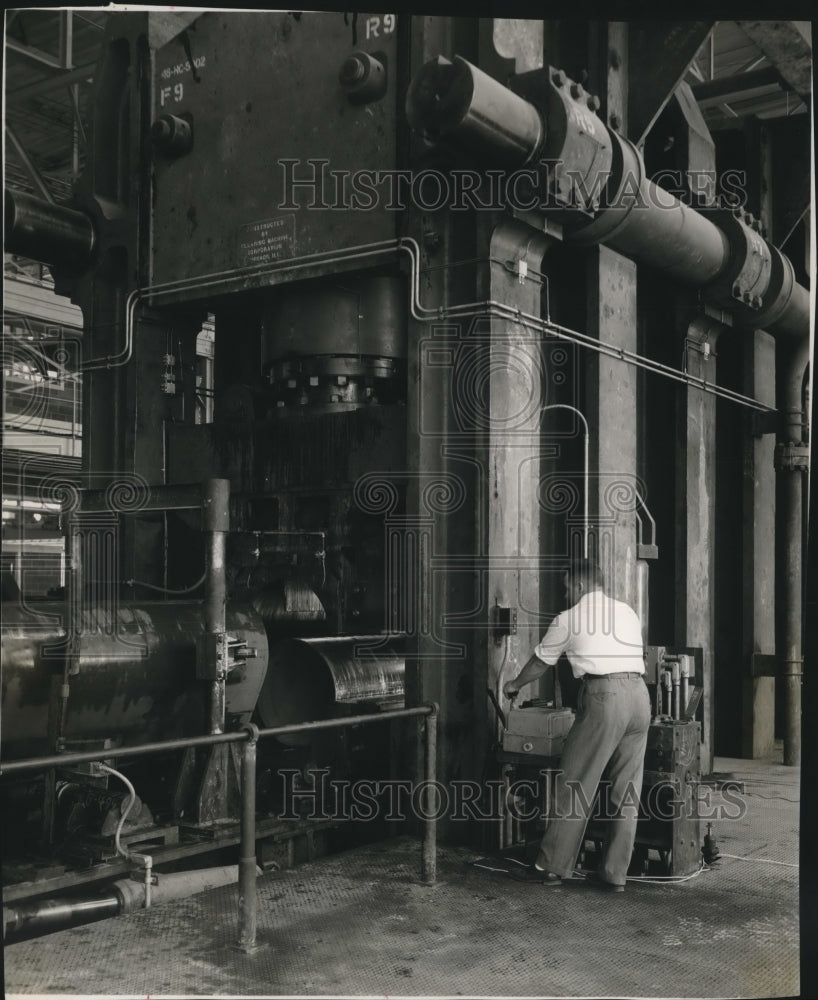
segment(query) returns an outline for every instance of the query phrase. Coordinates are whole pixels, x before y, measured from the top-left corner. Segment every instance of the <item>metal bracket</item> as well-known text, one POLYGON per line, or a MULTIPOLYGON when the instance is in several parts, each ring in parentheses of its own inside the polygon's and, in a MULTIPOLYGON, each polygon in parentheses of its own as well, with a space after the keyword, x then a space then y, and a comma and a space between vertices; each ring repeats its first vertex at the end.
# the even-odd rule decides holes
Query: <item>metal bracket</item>
POLYGON ((764 676, 775 676, 777 671, 777 662, 775 654, 766 654, 755 652, 750 656, 750 676, 754 678, 764 676))
POLYGON ((775 450, 774 465, 776 471, 809 471, 809 446, 804 444, 785 443, 777 445, 775 450))
POLYGON ((776 410, 764 411, 753 410, 750 415, 750 432, 753 437, 761 437, 768 434, 777 432, 780 426, 780 414, 776 410))
POLYGON ((228 669, 229 655, 229 636, 224 632, 215 633, 207 632, 198 636, 196 646, 196 680, 217 680, 225 676, 228 669))

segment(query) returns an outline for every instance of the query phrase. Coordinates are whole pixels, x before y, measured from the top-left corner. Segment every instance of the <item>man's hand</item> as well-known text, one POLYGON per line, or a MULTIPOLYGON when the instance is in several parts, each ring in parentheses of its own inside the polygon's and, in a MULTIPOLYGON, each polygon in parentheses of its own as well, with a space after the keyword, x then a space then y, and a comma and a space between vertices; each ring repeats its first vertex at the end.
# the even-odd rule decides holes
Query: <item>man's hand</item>
POLYGON ((503 693, 508 698, 514 698, 519 692, 520 686, 516 678, 506 682, 503 686, 503 693))

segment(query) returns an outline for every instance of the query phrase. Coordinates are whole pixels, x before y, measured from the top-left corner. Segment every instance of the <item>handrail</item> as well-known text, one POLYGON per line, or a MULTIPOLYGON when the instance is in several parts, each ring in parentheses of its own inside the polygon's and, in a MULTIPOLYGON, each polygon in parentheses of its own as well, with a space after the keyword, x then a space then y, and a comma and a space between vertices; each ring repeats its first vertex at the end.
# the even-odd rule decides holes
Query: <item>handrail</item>
MULTIPOLYGON (((437 727, 439 709, 435 703, 413 707, 336 719, 320 720, 261 729, 250 723, 236 731, 143 744, 138 746, 52 755, 44 757, 23 759, 0 764, 0 777, 110 759, 134 758, 183 748, 231 743, 242 743, 240 841, 238 896, 238 949, 249 953, 256 950, 257 908, 255 844, 255 810, 256 744, 261 739, 306 731, 340 728, 413 717, 425 717, 424 782, 427 788, 435 783, 437 727)), ((436 878, 436 840, 437 818, 435 811, 427 809, 424 814, 424 834, 421 851, 421 882, 433 886, 436 878)))

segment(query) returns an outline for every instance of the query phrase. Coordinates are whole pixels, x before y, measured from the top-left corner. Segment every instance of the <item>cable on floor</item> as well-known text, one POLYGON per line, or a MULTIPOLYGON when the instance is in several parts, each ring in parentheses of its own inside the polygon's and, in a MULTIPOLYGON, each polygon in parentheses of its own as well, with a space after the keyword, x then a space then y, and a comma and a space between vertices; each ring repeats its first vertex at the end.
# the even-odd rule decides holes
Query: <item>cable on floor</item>
POLYGON ((719 858, 729 858, 747 862, 760 863, 764 863, 791 868, 799 868, 799 864, 786 863, 769 859, 737 856, 722 853, 719 858))

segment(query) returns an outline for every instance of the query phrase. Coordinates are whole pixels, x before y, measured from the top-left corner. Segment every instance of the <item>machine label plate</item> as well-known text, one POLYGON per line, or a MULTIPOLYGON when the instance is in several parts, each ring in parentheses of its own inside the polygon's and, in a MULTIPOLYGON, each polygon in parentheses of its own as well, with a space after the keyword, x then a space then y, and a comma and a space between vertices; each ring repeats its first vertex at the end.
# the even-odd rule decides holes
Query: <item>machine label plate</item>
POLYGON ((247 224, 239 227, 237 245, 237 262, 239 267, 269 263, 295 256, 295 215, 290 214, 247 224))

